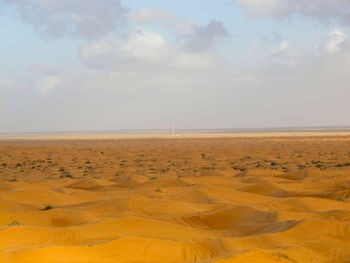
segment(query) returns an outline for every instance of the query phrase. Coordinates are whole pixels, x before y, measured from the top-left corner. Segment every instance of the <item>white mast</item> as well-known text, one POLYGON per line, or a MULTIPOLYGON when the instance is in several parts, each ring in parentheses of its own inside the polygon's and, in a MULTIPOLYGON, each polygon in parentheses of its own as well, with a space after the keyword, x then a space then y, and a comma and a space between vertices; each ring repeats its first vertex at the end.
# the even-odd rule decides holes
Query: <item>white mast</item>
POLYGON ((176 136, 175 129, 175 123, 173 120, 172 125, 172 136, 176 136))

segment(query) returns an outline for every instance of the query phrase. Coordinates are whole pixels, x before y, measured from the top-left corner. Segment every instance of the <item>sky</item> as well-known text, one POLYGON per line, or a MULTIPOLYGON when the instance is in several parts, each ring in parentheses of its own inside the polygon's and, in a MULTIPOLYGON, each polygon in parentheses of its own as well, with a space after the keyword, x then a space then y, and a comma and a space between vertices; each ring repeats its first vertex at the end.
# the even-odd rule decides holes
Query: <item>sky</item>
POLYGON ((264 128, 289 127, 350 126, 350 0, 130 0, 0 0, 0 133, 100 130, 169 129, 174 121, 177 129, 264 128))

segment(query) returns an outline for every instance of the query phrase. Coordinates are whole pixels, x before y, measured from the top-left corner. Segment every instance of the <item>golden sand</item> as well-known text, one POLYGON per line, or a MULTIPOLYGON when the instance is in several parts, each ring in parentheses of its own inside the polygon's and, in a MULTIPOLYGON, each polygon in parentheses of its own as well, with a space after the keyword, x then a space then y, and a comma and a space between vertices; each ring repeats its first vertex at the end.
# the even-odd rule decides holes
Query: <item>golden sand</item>
POLYGON ((261 262, 291 262, 313 263, 350 262, 350 137, 346 134, 290 134, 284 133, 280 135, 270 134, 240 137, 236 135, 183 135, 172 139, 168 135, 122 136, 91 135, 81 136, 14 138, 4 138, 0 145, 0 263, 124 263, 208 262, 212 263, 261 262), (128 140, 110 140, 128 137, 128 140))
POLYGON ((183 139, 214 138, 243 138, 250 137, 254 138, 267 137, 318 137, 341 136, 350 136, 350 131, 317 131, 303 131, 269 132, 244 132, 226 133, 222 132, 214 133, 183 133, 174 135, 167 133, 152 133, 138 134, 140 133, 132 134, 133 133, 125 134, 104 134, 94 133, 83 134, 77 133, 68 134, 30 135, 16 135, 12 136, 8 135, 0 135, 0 141, 40 141, 63 140, 106 140, 129 139, 183 139))

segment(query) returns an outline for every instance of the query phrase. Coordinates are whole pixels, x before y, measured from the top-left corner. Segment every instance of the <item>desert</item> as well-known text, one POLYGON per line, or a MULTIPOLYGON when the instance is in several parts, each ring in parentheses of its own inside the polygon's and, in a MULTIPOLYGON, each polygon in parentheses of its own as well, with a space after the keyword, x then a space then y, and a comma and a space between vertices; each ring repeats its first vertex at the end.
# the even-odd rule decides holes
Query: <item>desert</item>
POLYGON ((67 140, 52 138, 20 140, 5 138, 0 143, 0 262, 9 263, 45 262, 49 263, 76 262, 86 263, 189 262, 233 263, 238 262, 350 262, 350 136, 345 134, 281 136, 271 134, 267 136, 190 136, 173 138, 169 136, 129 138, 84 138, 74 137, 67 140))
POLYGON ((350 0, 59 0, 0 0, 0 263, 350 263, 350 0))

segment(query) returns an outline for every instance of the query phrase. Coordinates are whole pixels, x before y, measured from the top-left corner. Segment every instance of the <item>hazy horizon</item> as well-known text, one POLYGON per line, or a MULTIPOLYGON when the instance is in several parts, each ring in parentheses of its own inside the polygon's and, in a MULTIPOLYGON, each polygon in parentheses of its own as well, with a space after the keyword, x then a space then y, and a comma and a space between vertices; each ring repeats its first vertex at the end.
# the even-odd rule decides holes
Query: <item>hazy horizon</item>
POLYGON ((249 128, 199 128, 193 129, 179 128, 175 128, 174 130, 170 127, 166 129, 133 129, 129 130, 125 129, 115 130, 70 130, 50 131, 10 132, 0 132, 0 135, 10 136, 23 135, 57 135, 82 134, 80 135, 89 134, 154 134, 161 133, 159 134, 172 133, 180 134, 205 133, 263 133, 270 132, 274 133, 295 132, 338 132, 350 131, 350 126, 314 126, 312 127, 271 127, 249 128))
POLYGON ((0 124, 0 133, 127 130, 168 130, 175 121, 177 129, 248 129, 350 126, 350 86, 350 29, 350 0, 324 0, 193 0, 189 1, 85 0, 0 0, 0 124))

